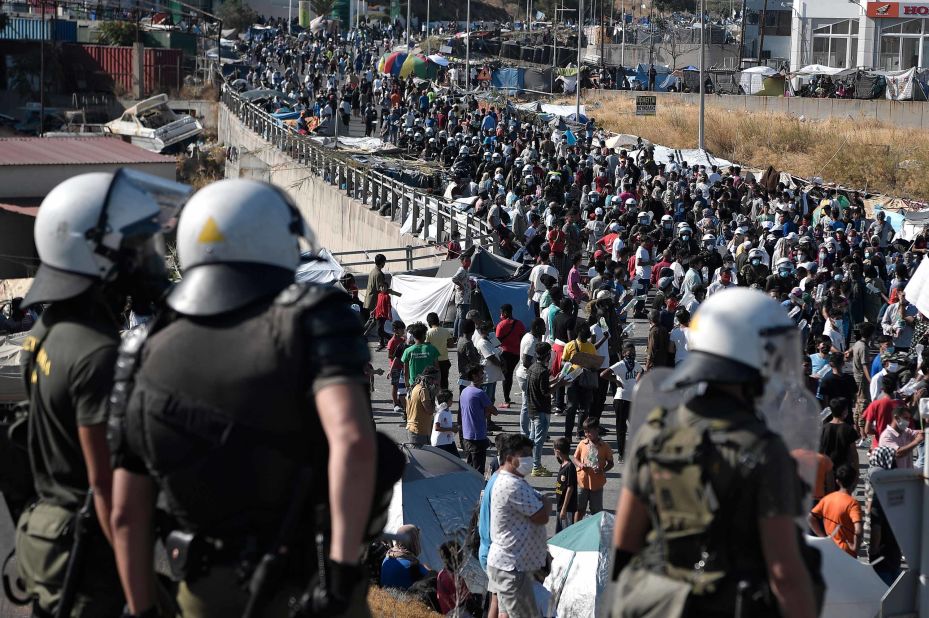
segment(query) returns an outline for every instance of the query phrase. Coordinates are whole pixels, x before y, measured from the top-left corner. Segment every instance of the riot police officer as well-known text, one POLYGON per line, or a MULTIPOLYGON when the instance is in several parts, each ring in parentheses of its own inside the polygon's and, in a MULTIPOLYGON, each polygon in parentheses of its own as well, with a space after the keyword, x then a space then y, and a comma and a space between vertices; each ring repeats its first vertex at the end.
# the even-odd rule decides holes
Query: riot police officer
MULTIPOLYGON (((688 357, 681 365, 657 378, 660 391, 679 392, 690 387, 677 409, 653 408, 636 435, 616 515, 613 579, 618 581, 612 607, 612 616, 816 616, 816 602, 811 577, 821 583, 814 553, 802 543, 794 518, 801 513, 801 487, 797 464, 784 442, 797 436, 805 440, 800 446, 815 451, 816 427, 815 403, 801 387, 799 332, 776 301, 755 290, 735 288, 718 292, 702 304, 690 326, 688 357)), ((805 479, 815 475, 815 468, 803 470, 805 479)), ((637 400, 632 411, 646 413, 637 400)), ((636 399, 646 390, 640 383, 636 399)))
POLYGON ((124 342, 120 365, 128 370, 118 376, 111 402, 113 417, 115 550, 131 614, 155 616, 152 585, 152 494, 159 489, 172 519, 165 542, 174 576, 182 579, 176 600, 185 617, 241 616, 250 607, 254 616, 282 616, 297 605, 318 615, 369 616, 359 559, 374 492, 376 445, 365 394, 368 352, 360 320, 350 307, 350 297, 333 288, 292 283, 300 258, 300 238, 313 244, 313 237, 290 198, 271 184, 237 179, 217 182, 194 194, 179 219, 177 242, 183 278, 166 299, 173 313, 153 322, 148 333, 124 342), (265 568, 265 560, 278 564, 275 569, 265 568))
POLYGON ((739 273, 739 285, 749 287, 755 285, 762 287, 765 283, 770 273, 769 268, 763 263, 764 257, 764 251, 757 247, 751 249, 748 253, 748 260, 739 273))
POLYGON ((29 398, 28 451, 38 501, 23 512, 17 527, 16 556, 26 591, 32 595, 34 616, 118 617, 124 604, 110 542, 111 468, 106 438, 107 400, 111 388, 127 296, 142 306, 162 296, 169 282, 156 241, 161 232, 162 206, 176 208, 190 192, 188 187, 122 168, 115 173, 93 173, 76 176, 58 185, 44 199, 36 219, 34 235, 41 264, 23 306, 48 305, 24 342, 24 377, 29 398))

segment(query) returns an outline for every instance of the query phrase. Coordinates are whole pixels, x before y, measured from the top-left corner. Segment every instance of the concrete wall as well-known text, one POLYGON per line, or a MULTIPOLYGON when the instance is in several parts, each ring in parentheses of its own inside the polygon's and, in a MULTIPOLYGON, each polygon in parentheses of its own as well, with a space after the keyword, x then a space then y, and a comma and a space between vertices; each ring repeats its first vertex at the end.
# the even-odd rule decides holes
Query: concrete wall
MULTIPOLYGON (((334 252, 387 249, 410 245, 422 247, 414 255, 430 255, 434 251, 418 238, 400 233, 400 226, 324 181, 309 169, 278 150, 242 124, 224 105, 218 105, 218 135, 220 143, 238 149, 238 157, 233 161, 227 160, 226 178, 242 177, 265 179, 286 190, 293 196, 300 211, 315 233, 320 245, 334 252)), ((415 268, 437 266, 442 260, 432 257, 415 261, 415 268)), ((391 253, 387 258, 401 258, 403 253, 391 253)), ((365 256, 354 256, 349 262, 362 261, 365 256)), ((394 271, 407 270, 401 266, 394 271)))
MULTIPOLYGON (((742 111, 756 113, 780 113, 811 119, 824 120, 837 117, 857 119, 872 119, 901 128, 929 130, 929 103, 913 101, 824 99, 789 97, 772 97, 729 95, 709 95, 705 97, 707 106, 733 111, 742 111)), ((583 92, 587 102, 594 100, 608 101, 633 99, 640 93, 625 91, 603 91, 592 90, 583 92)), ((682 102, 695 105, 699 104, 699 94, 663 93, 650 93, 658 96, 658 115, 660 116, 662 102, 682 102)))

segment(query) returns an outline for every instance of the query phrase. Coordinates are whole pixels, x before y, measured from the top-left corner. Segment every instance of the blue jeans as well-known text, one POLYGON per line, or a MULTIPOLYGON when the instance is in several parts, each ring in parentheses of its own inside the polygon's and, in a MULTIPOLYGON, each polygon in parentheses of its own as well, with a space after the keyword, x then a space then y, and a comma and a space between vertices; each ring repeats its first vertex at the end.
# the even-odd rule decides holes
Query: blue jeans
POLYGON ((462 333, 461 332, 462 324, 465 319, 467 314, 470 309, 470 304, 460 304, 456 306, 456 314, 453 326, 453 332, 456 339, 460 337, 462 333))
POLYGON ((540 413, 535 418, 530 418, 530 426, 531 430, 530 437, 533 442, 533 464, 536 468, 541 466, 542 450, 548 437, 548 432, 550 420, 550 414, 540 413))
POLYGON ((496 385, 495 381, 490 383, 483 383, 480 388, 485 392, 492 403, 495 401, 495 393, 496 385))
POLYGON ((920 443, 917 447, 916 469, 922 471, 924 466, 926 453, 925 450, 925 443, 920 443))

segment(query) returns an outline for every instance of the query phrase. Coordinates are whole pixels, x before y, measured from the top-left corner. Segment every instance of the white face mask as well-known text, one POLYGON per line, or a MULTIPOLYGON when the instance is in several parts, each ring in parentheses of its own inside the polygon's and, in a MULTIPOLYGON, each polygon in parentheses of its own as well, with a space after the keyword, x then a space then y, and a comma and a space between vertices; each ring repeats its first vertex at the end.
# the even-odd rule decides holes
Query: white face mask
POLYGON ((517 470, 521 476, 527 476, 531 473, 533 465, 533 459, 530 455, 525 457, 519 457, 519 464, 517 470))
POLYGON ((898 429, 901 431, 905 431, 908 427, 910 422, 904 419, 900 419, 897 424, 898 424, 898 429))

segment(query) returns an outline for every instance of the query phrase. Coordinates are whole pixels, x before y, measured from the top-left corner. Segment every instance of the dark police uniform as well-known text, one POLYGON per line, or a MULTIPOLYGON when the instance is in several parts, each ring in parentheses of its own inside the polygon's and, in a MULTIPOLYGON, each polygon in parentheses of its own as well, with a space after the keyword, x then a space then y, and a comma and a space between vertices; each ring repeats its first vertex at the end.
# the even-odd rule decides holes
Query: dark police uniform
MULTIPOLYGON (((311 469, 315 481, 311 498, 326 500, 326 442, 314 404, 314 393, 327 385, 345 383, 367 386, 364 370, 370 357, 357 314, 350 309, 350 296, 331 288, 296 284, 283 291, 276 299, 259 301, 239 309, 209 317, 178 316, 144 341, 124 415, 113 418, 112 430, 115 466, 154 478, 176 527, 199 538, 204 560, 189 565, 179 588, 178 603, 185 617, 240 616, 249 596, 246 585, 257 562, 277 538, 300 475, 311 469)), ((317 565, 312 507, 303 508, 302 524, 273 599, 261 608, 264 616, 287 616, 287 602, 305 590, 317 565)), ((366 609, 348 615, 368 615, 366 609)))
MULTIPOLYGON (((16 555, 27 589, 36 596, 36 615, 52 615, 57 608, 72 547, 74 516, 84 503, 88 488, 88 475, 78 436, 78 428, 100 425, 107 422, 106 402, 112 385, 119 335, 116 324, 101 317, 107 314, 103 307, 92 303, 85 297, 53 304, 41 317, 24 342, 24 376, 29 394, 28 451, 38 501, 23 513, 17 526, 16 555)), ((85 564, 94 566, 82 570, 71 616, 103 617, 120 615, 124 602, 112 550, 93 517, 93 531, 86 540, 85 564)))
MULTIPOLYGON (((706 572, 724 570, 724 578, 714 584, 714 591, 699 595, 691 594, 679 616, 734 616, 738 583, 744 579, 762 588, 767 582, 766 562, 761 548, 760 519, 777 516, 795 517, 801 514, 801 488, 794 461, 780 437, 768 431, 763 422, 727 397, 709 395, 696 398, 667 415, 677 414, 680 426, 691 425, 699 430, 724 428, 712 439, 722 458, 737 473, 720 474, 712 480, 719 505, 709 537, 710 543, 707 556, 691 556, 691 547, 677 543, 673 534, 661 534, 652 527, 648 534, 645 546, 626 568, 651 573, 659 573, 674 579, 677 572, 698 575, 695 565, 703 560, 706 572), (730 483, 721 483, 720 478, 733 478, 730 483)), ((662 428, 650 418, 650 423, 643 426, 636 437, 625 478, 625 486, 648 507, 654 522, 657 502, 648 465, 642 463, 643 447, 655 440, 662 428)), ((646 615, 630 608, 645 607, 671 593, 668 586, 646 576, 630 579, 639 586, 620 592, 621 604, 629 606, 629 615, 646 615)), ((757 607, 744 615, 777 615, 757 607)))

